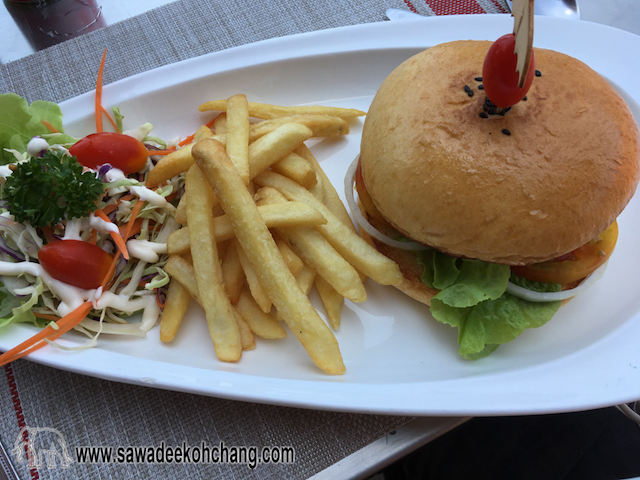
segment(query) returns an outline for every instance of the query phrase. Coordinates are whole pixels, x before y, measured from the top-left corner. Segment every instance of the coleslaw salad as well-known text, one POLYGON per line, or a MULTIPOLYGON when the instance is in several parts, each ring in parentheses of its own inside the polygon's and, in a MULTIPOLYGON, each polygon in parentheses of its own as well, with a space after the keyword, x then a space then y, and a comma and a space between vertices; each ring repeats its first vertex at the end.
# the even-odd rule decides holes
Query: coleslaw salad
POLYGON ((19 96, 11 93, 0 95, 5 120, 0 120, 0 180, 2 195, 0 207, 0 328, 15 323, 32 323, 43 330, 29 340, 0 356, 0 365, 14 360, 48 343, 64 349, 82 349, 95 346, 101 333, 143 336, 159 321, 170 277, 163 268, 168 258, 166 243, 168 236, 180 227, 174 218, 177 204, 184 185, 184 173, 152 190, 145 186, 145 179, 160 157, 176 149, 179 139, 165 141, 151 135, 153 127, 150 123, 121 133, 124 116, 115 107, 113 119, 101 105, 102 75, 105 58, 103 54, 96 89, 96 132, 103 132, 102 118, 105 114, 118 134, 134 138, 145 147, 144 167, 128 175, 108 162, 98 158, 95 168, 77 165, 78 161, 68 150, 80 140, 64 133, 61 110, 51 102, 37 101, 29 105, 19 96), (105 252, 108 260, 100 280, 89 288, 66 278, 83 277, 82 269, 97 261, 93 258, 78 258, 77 266, 65 256, 54 269, 40 258, 44 247, 52 245, 74 247, 68 240, 86 242, 105 252), (89 336, 89 341, 77 347, 67 347, 54 343, 55 339, 72 328, 89 336), (41 170, 48 175, 43 181, 54 178, 53 193, 48 196, 40 184, 15 184, 33 180, 41 170), (88 201, 95 206, 82 215, 71 215, 71 204, 88 201), (43 222, 26 221, 38 208, 45 209, 51 207, 42 215, 43 222), (50 221, 52 213, 62 205, 63 218, 50 221), (11 198, 9 187, 20 188, 21 197, 11 198), (75 168, 83 173, 74 176, 68 172, 75 168), (27 171, 17 180, 18 171, 27 171), (75 198, 96 194, 95 198, 75 198), (29 195, 38 202, 27 202, 29 195), (51 168, 60 164, 59 172, 51 168))

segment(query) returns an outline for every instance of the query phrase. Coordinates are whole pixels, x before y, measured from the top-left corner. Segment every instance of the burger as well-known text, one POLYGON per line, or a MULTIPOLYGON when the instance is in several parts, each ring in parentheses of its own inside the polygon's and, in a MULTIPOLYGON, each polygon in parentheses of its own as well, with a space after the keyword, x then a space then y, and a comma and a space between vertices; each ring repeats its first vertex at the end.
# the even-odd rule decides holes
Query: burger
POLYGON ((528 328, 544 325, 564 302, 588 286, 603 269, 614 248, 617 236, 616 220, 634 194, 640 176, 640 133, 627 104, 606 80, 579 60, 555 51, 534 48, 535 76, 525 97, 510 108, 497 107, 487 96, 483 81, 483 66, 492 42, 458 41, 434 46, 406 60, 387 77, 373 99, 364 124, 359 160, 352 166, 359 202, 358 218, 363 236, 377 249, 398 264, 405 278, 398 288, 415 300, 428 304, 434 319, 458 328, 459 353, 470 360, 484 357, 528 328))

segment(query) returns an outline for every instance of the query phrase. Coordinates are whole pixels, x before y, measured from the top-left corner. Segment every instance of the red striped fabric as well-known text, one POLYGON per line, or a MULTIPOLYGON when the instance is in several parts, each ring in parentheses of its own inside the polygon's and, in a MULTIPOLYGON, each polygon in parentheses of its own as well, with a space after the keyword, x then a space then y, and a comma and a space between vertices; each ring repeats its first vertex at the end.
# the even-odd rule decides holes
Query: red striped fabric
POLYGON ((486 0, 482 1, 476 0, 403 0, 408 9, 414 13, 442 15, 469 14, 500 13, 509 13, 503 1, 497 0, 486 0), (425 11, 426 6, 430 11, 425 11))
MULTIPOLYGON (((23 439, 25 443, 25 452, 28 460, 31 452, 27 449, 28 438, 29 439, 27 430, 23 428, 27 426, 26 424, 17 387, 16 381, 13 372, 13 370, 10 363, 4 367, 16 415, 17 422, 19 427, 23 432, 23 439)), ((38 480, 40 477, 37 469, 30 469, 30 475, 32 480, 38 480)))
POLYGON ((486 13, 484 9, 480 7, 476 0, 425 0, 426 3, 436 15, 474 14, 479 14, 486 13))

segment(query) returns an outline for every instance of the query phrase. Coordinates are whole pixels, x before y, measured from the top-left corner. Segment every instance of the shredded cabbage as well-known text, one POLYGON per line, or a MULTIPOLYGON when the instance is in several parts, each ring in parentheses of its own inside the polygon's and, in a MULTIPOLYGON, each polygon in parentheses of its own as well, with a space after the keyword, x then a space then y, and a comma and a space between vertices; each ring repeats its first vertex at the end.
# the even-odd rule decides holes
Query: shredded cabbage
MULTIPOLYGON (((55 342, 49 342, 53 347, 70 350, 94 347, 100 334, 118 334, 141 337, 158 322, 162 310, 156 299, 164 296, 157 292, 167 288, 170 278, 164 269, 168 257, 166 243, 169 235, 180 227, 174 218, 178 197, 173 193, 184 191, 184 174, 173 178, 165 185, 153 191, 145 187, 145 179, 155 163, 149 160, 142 171, 127 177, 121 171, 106 166, 94 174, 103 181, 105 195, 97 207, 110 210, 109 219, 118 227, 125 227, 130 219, 133 206, 138 202, 144 202, 135 222, 140 227, 128 241, 146 255, 131 255, 129 261, 120 258, 111 284, 105 289, 85 290, 65 284, 50 277, 38 264, 38 252, 42 246, 56 239, 75 239, 89 241, 94 235, 96 245, 111 254, 117 249, 110 236, 111 224, 96 217, 66 220, 51 228, 35 228, 29 224, 16 222, 5 202, 0 201, 0 267, 4 265, 0 278, 0 328, 15 323, 31 323, 41 328, 51 323, 51 317, 61 317, 86 300, 93 301, 94 309, 74 329, 88 336, 89 340, 80 346, 68 347, 55 342)), ((0 104, 16 114, 10 127, 0 122, 0 157, 4 163, 28 162, 32 158, 26 148, 30 139, 36 135, 48 142, 49 148, 68 154, 67 147, 76 140, 63 133, 51 134, 39 120, 46 120, 62 133, 62 119, 58 106, 49 102, 28 104, 16 95, 0 95, 0 104), (25 124, 15 126, 16 118, 25 124)), ((151 148, 165 148, 172 143, 150 135, 153 126, 148 123, 125 133, 141 140, 151 148)), ((113 108, 118 125, 122 124, 123 117, 118 108, 113 108)), ((3 177, 10 175, 12 171, 4 166, 0 171, 3 177)))

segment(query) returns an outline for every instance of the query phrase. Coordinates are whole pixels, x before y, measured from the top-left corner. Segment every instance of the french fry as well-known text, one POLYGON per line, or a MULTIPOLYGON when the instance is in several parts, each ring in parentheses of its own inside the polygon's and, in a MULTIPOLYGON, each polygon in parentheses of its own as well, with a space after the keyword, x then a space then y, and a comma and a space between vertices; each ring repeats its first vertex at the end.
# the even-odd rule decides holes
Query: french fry
POLYGON ((254 202, 227 156, 223 145, 211 139, 204 139, 193 148, 193 156, 211 184, 233 226, 238 242, 250 260, 271 300, 317 366, 329 374, 343 374, 345 368, 336 338, 320 317, 306 296, 297 285, 295 278, 287 268, 266 225, 262 219, 254 202))
POLYGON ((292 123, 287 123, 277 128, 273 131, 265 135, 249 145, 249 172, 250 178, 254 178, 258 174, 299 147, 306 140, 311 137, 312 131, 308 128, 300 124, 292 123))
POLYGON ((296 281, 303 292, 307 295, 309 294, 313 286, 316 273, 313 269, 306 265, 304 265, 302 269, 296 277, 296 281))
MULTIPOLYGON (((154 187, 175 176, 187 171, 194 162, 191 153, 191 149, 195 143, 191 143, 163 157, 150 172, 145 183, 147 187, 154 187)), ((194 141, 198 141, 204 138, 212 137, 213 133, 207 126, 201 126, 194 135, 194 141)))
POLYGON ((236 361, 240 359, 242 350, 241 339, 230 301, 224 289, 215 238, 215 228, 211 212, 213 208, 213 193, 206 179, 198 166, 194 165, 188 170, 185 182, 185 187, 190 199, 187 204, 187 219, 191 226, 189 234, 190 240, 190 247, 198 289, 216 354, 221 361, 236 361))
POLYGON ((191 300, 191 296, 186 288, 176 279, 172 279, 169 285, 160 324, 160 340, 163 342, 170 342, 174 339, 175 335, 179 328, 191 300))
MULTIPOLYGON (((261 119, 271 119, 291 115, 304 115, 311 114, 315 115, 319 114, 339 117, 348 121, 367 114, 364 112, 356 109, 335 107, 315 106, 279 106, 252 102, 248 102, 249 116, 261 119)), ((199 106, 199 111, 227 111, 227 100, 214 100, 203 104, 199 106)))
POLYGON ((341 310, 344 303, 344 297, 334 289, 332 285, 325 280, 321 275, 315 275, 315 284, 331 326, 334 330, 338 330, 341 322, 341 310))
MULTIPOLYGON (((269 228, 281 226, 310 225, 318 225, 326 223, 326 220, 317 210, 302 202, 289 202, 286 206, 278 205, 264 205, 259 207, 259 211, 261 216, 269 228)), ((173 232, 169 237, 167 243, 167 249, 170 254, 185 254, 190 248, 188 227, 184 227, 173 232)), ((232 238, 234 233, 227 215, 214 218, 216 234, 216 241, 223 241, 232 238)))
POLYGON ((229 157, 236 168, 245 185, 249 185, 249 117, 247 100, 245 94, 240 94, 230 97, 227 101, 227 108, 226 112, 227 126, 227 137, 226 150, 229 157))
POLYGON ((296 276, 302 269, 304 265, 302 260, 294 251, 284 239, 278 234, 273 235, 275 243, 279 250, 287 266, 293 275, 296 276))
POLYGON ((179 201, 175 214, 175 218, 176 222, 182 225, 187 225, 186 209, 187 201, 187 196, 184 192, 179 201))
POLYGON ((316 172, 312 165, 305 159, 296 153, 292 152, 274 163, 271 167, 272 171, 274 171, 290 178, 308 189, 312 188, 317 182, 317 177, 316 172))
MULTIPOLYGON (((314 284, 314 280, 316 276, 316 272, 311 268, 305 264, 301 270, 296 277, 296 282, 302 291, 305 295, 309 295, 314 284)), ((276 317, 278 321, 284 321, 284 319, 281 315, 280 312, 276 311, 276 317)))
POLYGON ((351 219, 347 210, 334 187, 317 160, 307 146, 303 144, 294 151, 306 160, 312 165, 321 184, 323 189, 323 202, 334 214, 338 218, 355 233, 357 232, 353 222, 351 219))
POLYGON ((242 289, 239 299, 236 305, 236 309, 249 326, 255 335, 267 339, 276 339, 285 338, 287 335, 286 331, 278 321, 270 314, 264 312, 257 304, 250 293, 247 289, 242 289))
POLYGON ((241 265, 252 296, 263 312, 267 313, 271 312, 272 302, 267 292, 263 286, 259 277, 259 275, 254 268, 246 253, 239 243, 237 246, 238 256, 241 265))
MULTIPOLYGON (((385 285, 397 285, 402 281, 403 277, 396 263, 377 251, 348 227, 311 193, 295 182, 274 172, 265 171, 253 179, 255 184, 263 187, 268 186, 275 188, 285 195, 289 200, 303 201, 317 209, 327 218, 327 223, 315 227, 337 251, 340 255, 358 270, 380 284, 385 285)), ((208 142, 209 138, 202 141, 208 142)))
POLYGON ((256 349, 255 348, 256 345, 255 340, 253 333, 251 329, 243 317, 239 313, 234 307, 233 311, 235 320, 236 320, 240 334, 242 349, 244 351, 256 349))
POLYGON ((202 303, 199 293, 197 282, 195 275, 195 270, 191 262, 179 255, 170 255, 165 267, 165 271, 174 279, 178 281, 189 293, 189 295, 201 305, 202 303))
MULTIPOLYGON (((366 301, 366 290, 355 268, 340 255, 324 236, 312 227, 278 227, 277 232, 283 236, 291 247, 299 256, 309 266, 318 274, 322 276, 343 296, 357 303, 366 301)), ((283 194, 273 188, 265 187, 260 190, 260 202, 265 203, 286 204, 288 201, 283 194)))
MULTIPOLYGON (((305 144, 296 149, 296 153, 300 155, 308 161, 315 168, 318 184, 310 191, 331 210, 334 215, 339 219, 350 229, 355 233, 358 234, 355 226, 346 208, 340 198, 339 195, 315 157, 305 144)), ((361 280, 364 283, 367 277, 364 273, 359 272, 361 280)))
MULTIPOLYGON (((189 298, 194 298, 202 307, 202 302, 197 284, 195 268, 192 264, 181 256, 174 255, 170 256, 165 266, 166 271, 171 275, 172 281, 175 280, 189 293, 189 298)), ((237 325, 242 350, 250 350, 255 348, 255 340, 247 324, 236 309, 231 306, 230 314, 232 319, 237 325)))
POLYGON ((204 138, 208 138, 213 136, 214 132, 208 127, 206 125, 202 125, 202 126, 198 128, 194 134, 194 142, 196 142, 204 138))
MULTIPOLYGON (((310 138, 313 132, 303 125, 294 123, 286 123, 278 127, 249 145, 249 177, 253 177, 303 144, 304 140, 310 138)), ((161 159, 147 177, 146 184, 149 187, 155 186, 189 169, 194 163, 192 149, 195 144, 191 143, 161 159)), ((226 134, 209 137, 219 141, 226 147, 226 134)), ((216 198, 214 205, 218 204, 216 198)))
POLYGON ((233 305, 236 305, 244 286, 245 277, 239 257, 235 240, 231 240, 222 259, 221 266, 225 288, 230 300, 233 305))
POLYGON ((250 124, 250 142, 254 141, 278 127, 286 123, 296 123, 301 124, 311 129, 313 133, 312 137, 332 137, 345 135, 349 133, 349 127, 347 122, 343 119, 337 116, 321 115, 291 115, 262 121, 250 124))
POLYGON ((226 112, 222 112, 217 115, 213 122, 213 130, 216 135, 227 134, 227 116, 226 112))
POLYGON ((145 183, 147 187, 154 187, 175 176, 187 171, 194 162, 191 154, 191 150, 194 144, 191 143, 163 157, 149 173, 145 183))

